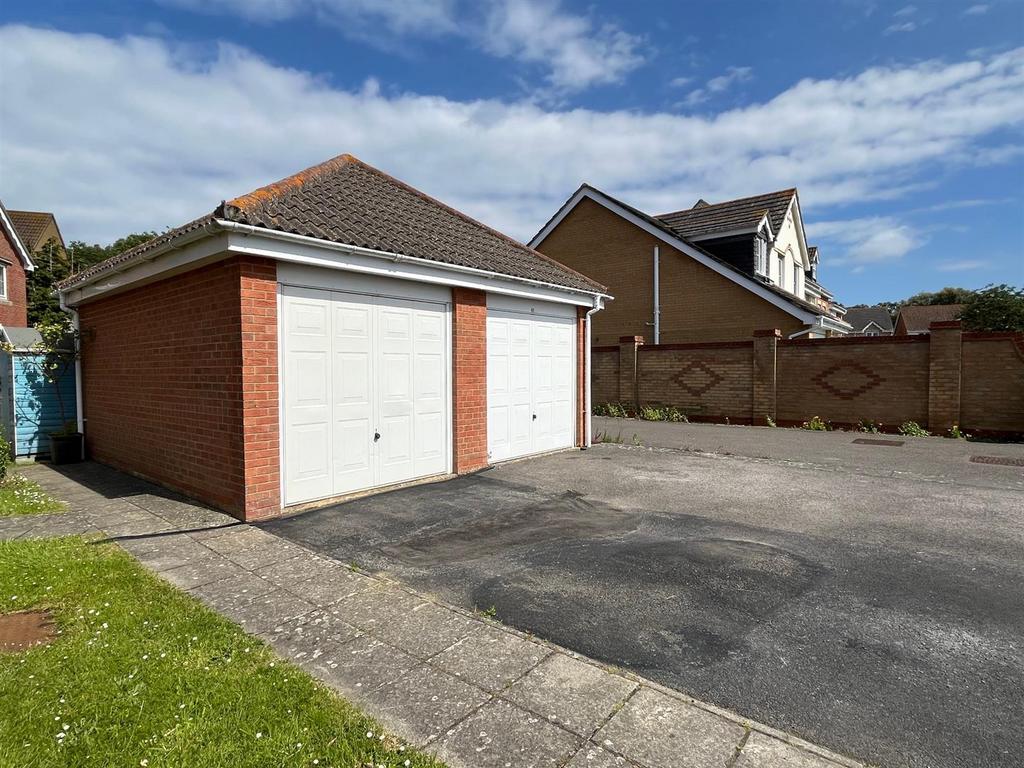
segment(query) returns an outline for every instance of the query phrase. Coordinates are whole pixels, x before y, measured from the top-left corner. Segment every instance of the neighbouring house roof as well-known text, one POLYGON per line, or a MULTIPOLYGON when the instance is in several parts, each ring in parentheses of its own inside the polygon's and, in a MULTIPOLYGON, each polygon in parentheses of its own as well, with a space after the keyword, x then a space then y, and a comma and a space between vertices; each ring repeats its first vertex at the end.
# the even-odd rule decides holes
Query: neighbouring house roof
POLYGON ((809 260, 813 263, 818 259, 818 254, 819 250, 817 246, 809 246, 807 248, 809 260))
POLYGON ((148 252, 183 235, 205 228, 216 230, 220 220, 462 267, 603 295, 607 289, 583 275, 448 206, 352 156, 345 154, 239 197, 222 203, 211 213, 68 278, 57 286, 65 290, 127 263, 143 258, 148 252))
POLYGON ((950 321, 957 319, 964 308, 965 304, 949 304, 947 305, 907 305, 900 308, 897 323, 902 319, 903 324, 908 334, 928 333, 930 324, 934 322, 950 321))
POLYGON ((611 196, 588 184, 583 184, 545 224, 530 242, 534 245, 539 245, 568 212, 585 196, 605 205, 610 202, 612 210, 616 207, 637 218, 643 223, 656 230, 672 245, 685 253, 713 263, 719 272, 724 271, 734 281, 755 292, 764 291, 787 304, 793 309, 819 316, 827 315, 823 309, 784 290, 756 278, 728 263, 679 234, 660 219, 645 213, 611 196))
POLYGON ((2 201, 0 201, 0 229, 2 229, 10 241, 13 249, 18 255, 21 260, 26 271, 34 271, 34 265, 31 259, 30 254, 17 230, 14 226, 7 209, 3 205, 2 201))
POLYGON ((894 325, 891 314, 885 306, 871 306, 869 307, 857 307, 849 308, 844 319, 858 332, 863 331, 869 324, 874 323, 883 331, 893 332, 894 325))
POLYGON ((798 190, 792 188, 784 190, 712 204, 699 200, 692 208, 656 216, 656 218, 682 237, 690 238, 755 228, 767 214, 771 229, 775 234, 779 231, 787 211, 798 190))
POLYGON ((15 228, 29 252, 34 253, 46 243, 41 240, 48 227, 52 224, 56 232, 62 248, 64 247, 63 239, 53 214, 49 212, 21 211, 9 210, 8 213, 15 228))
POLYGON ((29 350, 42 341, 40 333, 35 328, 27 328, 4 326, 0 326, 0 335, 3 341, 11 345, 17 350, 22 351, 29 350))

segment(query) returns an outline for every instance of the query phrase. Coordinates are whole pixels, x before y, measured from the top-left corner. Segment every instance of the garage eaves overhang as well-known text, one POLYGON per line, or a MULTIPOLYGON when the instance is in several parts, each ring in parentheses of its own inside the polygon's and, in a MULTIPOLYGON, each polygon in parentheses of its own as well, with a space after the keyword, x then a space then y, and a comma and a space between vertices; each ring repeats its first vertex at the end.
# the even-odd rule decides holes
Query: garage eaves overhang
POLYGON ((819 315, 801 308, 755 281, 724 265, 694 245, 662 228, 648 216, 618 201, 595 188, 584 183, 565 203, 534 237, 528 244, 532 248, 536 249, 573 209, 584 200, 588 199, 616 214, 668 245, 692 258, 699 263, 798 319, 807 325, 820 325, 819 315))
POLYGON ((602 307, 610 295, 478 269, 346 244, 219 219, 212 219, 207 224, 160 245, 139 258, 65 286, 59 291, 66 306, 74 307, 98 297, 133 288, 214 262, 232 255, 250 255, 299 264, 455 287, 469 288, 518 297, 588 307, 602 307))

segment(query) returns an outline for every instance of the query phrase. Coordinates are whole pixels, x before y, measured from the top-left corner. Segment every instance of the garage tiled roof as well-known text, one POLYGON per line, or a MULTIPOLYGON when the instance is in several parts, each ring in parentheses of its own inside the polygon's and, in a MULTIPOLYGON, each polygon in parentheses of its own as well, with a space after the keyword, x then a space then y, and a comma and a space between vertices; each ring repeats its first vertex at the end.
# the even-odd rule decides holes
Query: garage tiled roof
POLYGON ((901 318, 907 334, 923 333, 928 332, 931 322, 951 321, 958 319, 965 307, 965 304, 949 304, 947 305, 906 305, 900 308, 897 323, 901 318))
POLYGON ((215 226, 218 219, 345 244, 521 278, 594 293, 605 293, 605 287, 349 155, 342 155, 287 178, 221 204, 212 214, 163 234, 153 240, 67 280, 60 287, 69 287, 98 273, 137 258, 165 242, 205 226, 215 226))
POLYGON ((655 217, 681 237, 698 237, 703 235, 755 227, 767 213, 773 233, 779 231, 787 210, 797 191, 792 188, 775 192, 713 204, 700 200, 690 209, 660 215, 655 217))

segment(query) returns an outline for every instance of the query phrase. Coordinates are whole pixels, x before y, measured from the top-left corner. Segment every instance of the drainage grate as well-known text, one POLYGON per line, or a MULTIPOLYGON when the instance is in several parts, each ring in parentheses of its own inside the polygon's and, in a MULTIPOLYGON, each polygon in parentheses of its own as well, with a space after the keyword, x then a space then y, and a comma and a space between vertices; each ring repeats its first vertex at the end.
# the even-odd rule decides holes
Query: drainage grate
POLYGON ((904 445, 904 441, 900 440, 879 439, 863 438, 858 438, 851 441, 855 444, 873 445, 898 447, 904 445))
POLYGON ((991 456, 971 456, 970 461, 974 463, 998 465, 1020 467, 1024 467, 1024 458, 1018 458, 991 456))
POLYGON ((36 645, 48 643, 56 636, 56 629, 50 612, 46 610, 37 610, 33 611, 23 611, 0 615, 0 652, 16 652, 24 650, 36 645))

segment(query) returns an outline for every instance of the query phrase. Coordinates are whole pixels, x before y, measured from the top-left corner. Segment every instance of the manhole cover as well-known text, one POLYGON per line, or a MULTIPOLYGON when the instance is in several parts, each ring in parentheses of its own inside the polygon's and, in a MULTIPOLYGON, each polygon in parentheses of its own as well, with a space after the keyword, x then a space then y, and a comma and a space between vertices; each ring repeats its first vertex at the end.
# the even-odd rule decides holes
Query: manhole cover
POLYGON ((858 438, 851 441, 855 444, 873 445, 898 447, 904 445, 904 441, 900 440, 880 439, 862 438, 858 438))
POLYGON ((29 648, 33 646, 50 642, 56 636, 56 629, 51 613, 46 610, 35 610, 18 612, 0 615, 0 652, 18 652, 29 648))
POLYGON ((998 465, 1020 467, 1024 467, 1024 458, 999 457, 995 456, 971 456, 970 461, 974 463, 998 465))

